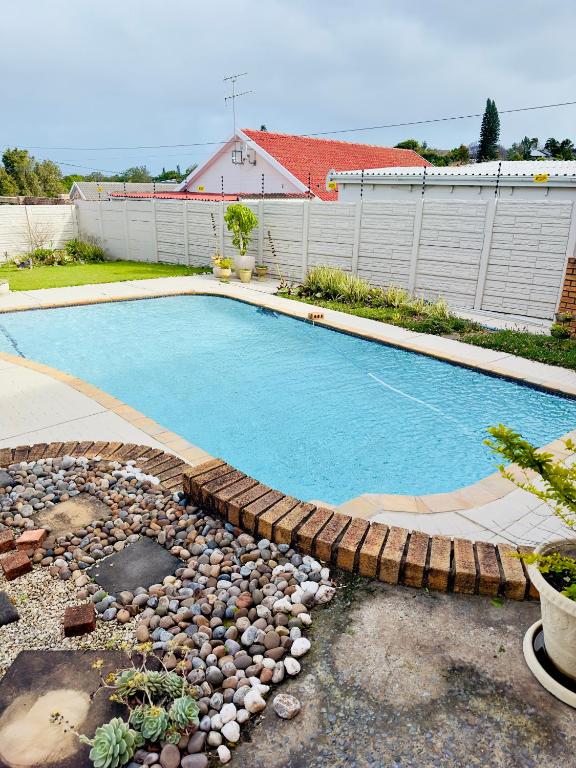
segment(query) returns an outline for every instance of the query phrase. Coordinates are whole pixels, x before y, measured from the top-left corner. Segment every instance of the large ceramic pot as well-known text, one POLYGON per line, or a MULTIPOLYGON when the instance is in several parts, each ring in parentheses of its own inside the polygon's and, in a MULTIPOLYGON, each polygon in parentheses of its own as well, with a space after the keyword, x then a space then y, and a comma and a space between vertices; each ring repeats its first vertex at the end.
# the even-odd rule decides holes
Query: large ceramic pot
POLYGON ((220 279, 224 282, 228 282, 232 272, 231 268, 220 268, 220 279))
POLYGON ((248 270, 253 271, 255 266, 255 259, 253 256, 245 255, 243 256, 236 256, 234 259, 234 266, 237 276, 240 277, 239 272, 241 270, 248 270))
MULTIPOLYGON (((548 583, 535 565, 527 565, 530 578, 540 595, 542 622, 546 652, 556 667, 566 675, 576 681, 576 602, 564 596, 548 583)), ((550 554, 555 552, 572 557, 576 557, 576 540, 559 540, 540 545, 535 551, 540 554, 550 554)))

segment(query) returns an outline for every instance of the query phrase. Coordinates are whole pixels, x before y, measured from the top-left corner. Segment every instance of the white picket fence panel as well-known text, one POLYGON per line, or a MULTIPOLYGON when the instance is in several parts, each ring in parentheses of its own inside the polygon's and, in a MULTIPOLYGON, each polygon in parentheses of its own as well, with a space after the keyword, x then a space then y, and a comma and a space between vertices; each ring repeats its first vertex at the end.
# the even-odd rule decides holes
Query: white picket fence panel
MULTIPOLYGON (((365 201, 329 204, 314 200, 260 200, 247 203, 258 216, 259 224, 248 251, 270 268, 270 274, 298 282, 312 266, 323 264, 336 266, 382 286, 397 285, 429 300, 442 296, 455 308, 489 310, 551 320, 557 308, 568 257, 574 255, 576 236, 576 210, 572 201, 439 200, 422 198, 415 201, 365 201)), ((222 218, 229 203, 155 199, 77 203, 79 231, 99 238, 111 258, 207 266, 216 250, 233 257, 234 249, 222 218)))

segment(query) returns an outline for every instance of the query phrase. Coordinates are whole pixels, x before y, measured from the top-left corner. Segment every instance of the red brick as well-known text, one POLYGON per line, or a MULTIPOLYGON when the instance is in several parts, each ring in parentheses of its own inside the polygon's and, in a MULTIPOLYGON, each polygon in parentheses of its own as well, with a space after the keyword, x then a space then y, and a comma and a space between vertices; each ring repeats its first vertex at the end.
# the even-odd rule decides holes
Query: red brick
POLYGON ((12 530, 8 528, 0 530, 0 554, 2 554, 14 549, 15 549, 15 539, 14 534, 12 530))
POLYGON ((346 571, 353 572, 357 559, 357 554, 359 560, 359 551, 363 540, 369 527, 368 521, 358 518, 354 518, 346 530, 342 538, 338 544, 336 554, 336 565, 346 571))
MULTIPOLYGON (((92 445, 85 453, 86 458, 90 459, 101 455, 106 448, 108 443, 103 441, 99 441, 92 444, 92 445)), ((50 454, 46 453, 45 455, 47 456, 50 454)))
POLYGON ((382 552, 380 561, 379 578, 382 582, 393 584, 397 584, 399 579, 401 563, 408 535, 407 529, 391 526, 389 532, 387 539, 382 552))
POLYGON ((28 460, 30 450, 30 446, 17 446, 14 450, 14 457, 13 461, 16 463, 28 460))
POLYGON ((54 458, 61 455, 61 449, 64 443, 60 442, 51 442, 48 446, 44 455, 49 458, 54 458))
POLYGON ((16 541, 16 546, 18 550, 26 551, 31 549, 33 550, 41 546, 47 535, 47 530, 43 528, 33 529, 27 530, 20 535, 16 541))
POLYGON ((351 521, 351 517, 336 512, 316 537, 314 544, 314 554, 321 560, 327 562, 331 562, 333 548, 339 537, 351 521))
POLYGON ((471 541, 460 539, 454 539, 454 578, 453 591, 457 593, 470 594, 474 594, 476 585, 476 575, 477 575, 473 544, 471 541))
POLYGON ((526 576, 522 562, 515 556, 521 549, 506 543, 499 543, 497 547, 500 563, 504 576, 504 581, 503 590, 505 597, 510 599, 523 600, 525 597, 531 583, 526 576))
POLYGON ((430 556, 426 583, 429 588, 437 591, 446 592, 448 588, 451 565, 451 559, 452 543, 450 538, 444 536, 436 535, 432 537, 430 549, 430 556))
POLYGON ((185 471, 183 476, 184 492, 190 494, 189 485, 190 480, 224 463, 221 459, 212 459, 194 467, 190 467, 185 471))
POLYGON ((64 635, 68 637, 79 636, 94 631, 96 627, 96 617, 93 603, 86 603, 67 607, 64 614, 63 623, 64 635))
POLYGON ((312 554, 314 540, 317 535, 321 531, 331 518, 333 514, 331 510, 324 508, 317 508, 313 513, 296 532, 296 542, 298 547, 308 554, 312 554))
POLYGON ((416 587, 421 587, 423 582, 430 538, 427 534, 420 532, 411 532, 402 575, 402 583, 407 586, 416 587))
POLYGON ((32 570, 32 565, 30 560, 24 551, 15 551, 15 552, 4 555, 0 561, 6 580, 11 581, 32 570))
POLYGON ((36 461, 44 457, 47 446, 44 442, 40 444, 35 444, 31 449, 29 453, 29 461, 36 461))
POLYGON ((296 540, 297 529, 311 516, 315 509, 313 504, 301 502, 291 510, 275 524, 273 533, 274 541, 279 544, 290 544, 296 540))
POLYGON ((380 523, 371 523, 368 532, 360 550, 359 561, 359 574, 366 577, 376 577, 379 565, 379 557, 388 533, 388 526, 380 523))
POLYGON ((500 571, 496 554, 496 549, 494 545, 484 542, 476 542, 475 546, 479 572, 478 593, 483 595, 496 596, 500 588, 500 571))
MULTIPOLYGON (((64 455, 71 455, 74 450, 78 444, 77 441, 70 441, 64 443, 61 450, 63 456, 64 455)), ((120 446, 124 444, 119 444, 120 446)))

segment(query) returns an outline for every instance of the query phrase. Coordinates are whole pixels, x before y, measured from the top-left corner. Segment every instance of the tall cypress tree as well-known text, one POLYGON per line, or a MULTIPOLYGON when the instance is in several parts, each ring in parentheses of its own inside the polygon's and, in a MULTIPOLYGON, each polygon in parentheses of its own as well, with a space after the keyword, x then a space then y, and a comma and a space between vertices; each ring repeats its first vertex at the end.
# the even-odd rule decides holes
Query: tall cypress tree
POLYGON ((495 100, 487 99, 485 111, 482 120, 479 143, 477 158, 477 162, 496 160, 498 157, 498 142, 500 134, 500 122, 495 100))

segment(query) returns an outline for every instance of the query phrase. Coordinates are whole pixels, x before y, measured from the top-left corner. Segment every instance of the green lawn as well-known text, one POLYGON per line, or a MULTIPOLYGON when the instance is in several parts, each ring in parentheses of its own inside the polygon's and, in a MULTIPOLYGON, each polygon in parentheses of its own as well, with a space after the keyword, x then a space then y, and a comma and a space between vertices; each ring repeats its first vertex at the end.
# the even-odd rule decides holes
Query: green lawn
POLYGON ((36 266, 31 269, 18 269, 14 264, 10 263, 0 267, 0 281, 8 280, 11 290, 18 291, 102 283, 163 277, 200 274, 210 272, 210 268, 165 264, 116 261, 90 264, 73 264, 61 266, 36 266))

